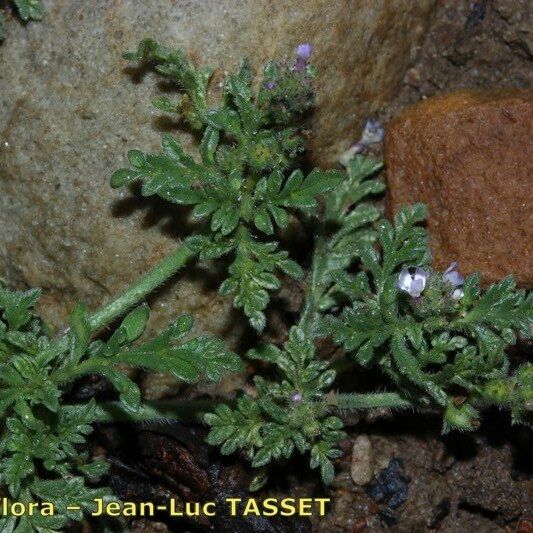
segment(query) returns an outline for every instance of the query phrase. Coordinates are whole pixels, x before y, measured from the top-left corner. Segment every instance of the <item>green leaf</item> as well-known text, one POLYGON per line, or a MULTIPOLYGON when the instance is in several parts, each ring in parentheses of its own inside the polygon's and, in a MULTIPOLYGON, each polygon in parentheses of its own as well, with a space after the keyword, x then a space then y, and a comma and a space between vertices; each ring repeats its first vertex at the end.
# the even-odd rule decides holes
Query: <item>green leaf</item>
POLYGON ((239 135, 241 131, 240 119, 238 113, 230 109, 224 108, 221 108, 209 111, 206 115, 206 120, 209 125, 218 130, 226 131, 235 135, 239 135))
POLYGON ((371 294, 371 289, 367 273, 363 271, 359 272, 355 277, 345 271, 337 271, 334 275, 335 285, 336 289, 340 291, 353 300, 363 299, 371 294))
POLYGON ((326 461, 321 464, 321 470, 320 468, 322 480, 325 484, 329 484, 333 482, 334 478, 334 468, 331 462, 330 461, 326 461))
POLYGON ((219 141, 220 134, 218 129, 210 126, 205 129, 203 137, 199 147, 203 162, 207 165, 215 165, 215 157, 216 151, 219 141))
POLYGON ((441 388, 434 384, 430 377, 424 374, 417 360, 405 344, 405 342, 399 335, 393 335, 391 342, 391 350, 394 361, 398 367, 399 371, 420 387, 425 388, 438 404, 443 406, 447 404, 448 396, 441 388))
POLYGON ((258 209, 254 215, 254 223, 257 228, 264 233, 268 235, 273 234, 274 230, 270 217, 266 210, 267 209, 258 209))
POLYGON ((18 12, 18 14, 23 21, 27 22, 31 20, 43 20, 45 13, 45 8, 42 0, 13 0, 18 12))
POLYGON ((146 164, 146 156, 139 150, 129 150, 127 156, 130 163, 134 168, 139 169, 143 169, 146 164))
POLYGON ((125 317, 120 326, 125 332, 125 342, 130 343, 136 340, 144 333, 149 316, 149 308, 145 303, 132 311, 125 317))
POLYGON ((89 313, 86 304, 82 303, 77 303, 74 308, 70 316, 71 345, 70 352, 70 360, 75 363, 79 362, 87 350, 92 332, 89 319, 89 313))
POLYGON ((280 194, 279 204, 284 206, 305 209, 317 206, 316 197, 330 191, 342 181, 342 175, 339 171, 331 170, 325 171, 314 169, 305 179, 301 170, 297 169, 288 178, 280 194))
POLYGON ((198 337, 177 346, 172 345, 192 328, 192 320, 190 316, 184 316, 160 336, 140 346, 118 353, 115 360, 132 365, 170 374, 188 383, 195 383, 201 380, 218 381, 225 373, 238 372, 242 370, 242 363, 239 357, 227 350, 221 341, 207 337, 198 337))
POLYGON ((239 222, 239 212, 235 205, 229 204, 225 204, 216 211, 213 216, 211 222, 211 228, 214 232, 220 230, 222 235, 228 235, 236 228, 239 222))
POLYGON ((303 277, 304 273, 301 267, 295 261, 288 259, 284 259, 278 262, 278 266, 281 270, 291 277, 295 279, 300 279, 303 277))
POLYGON ((346 163, 347 171, 352 181, 359 183, 365 179, 373 175, 385 166, 381 160, 359 154, 356 154, 355 157, 346 163))
POLYGON ((114 172, 111 177, 110 184, 112 188, 119 188, 129 184, 135 181, 140 177, 141 177, 142 173, 134 169, 122 168, 114 172))
POLYGON ((95 370, 100 374, 110 381, 116 390, 119 392, 120 400, 128 411, 133 412, 137 411, 140 405, 141 399, 140 391, 137 385, 122 372, 114 368, 105 365, 101 365, 95 370))
POLYGON ((16 497, 20 492, 22 482, 34 472, 34 466, 27 455, 23 453, 14 453, 13 455, 2 462, 2 478, 7 483, 10 494, 16 497))
POLYGON ((98 460, 84 465, 80 465, 78 468, 84 475, 91 479, 97 479, 104 475, 108 474, 109 468, 109 464, 102 460, 98 460))
POLYGON ((14 330, 18 330, 27 325, 33 315, 33 307, 40 297, 40 289, 31 289, 27 291, 9 291, 0 284, 0 308, 4 318, 7 322, 10 329, 14 330))
POLYGON ((401 235, 407 230, 411 229, 415 224, 423 222, 426 218, 427 214, 427 209, 425 205, 420 202, 409 207, 405 206, 400 209, 394 218, 394 224, 397 233, 401 235))
POLYGON ((471 323, 477 322, 482 323, 491 324, 499 328, 514 328, 521 331, 526 335, 530 333, 530 328, 533 323, 533 299, 531 294, 524 298, 523 292, 515 291, 515 283, 513 277, 509 276, 497 283, 490 286, 476 303, 465 319, 466 322, 471 323))
POLYGON ((162 111, 172 113, 177 112, 179 104, 171 102, 167 97, 158 97, 152 101, 152 105, 158 109, 162 111))
POLYGON ((288 225, 289 219, 289 215, 285 210, 274 205, 269 205, 268 208, 269 211, 276 224, 282 229, 286 229, 288 225))

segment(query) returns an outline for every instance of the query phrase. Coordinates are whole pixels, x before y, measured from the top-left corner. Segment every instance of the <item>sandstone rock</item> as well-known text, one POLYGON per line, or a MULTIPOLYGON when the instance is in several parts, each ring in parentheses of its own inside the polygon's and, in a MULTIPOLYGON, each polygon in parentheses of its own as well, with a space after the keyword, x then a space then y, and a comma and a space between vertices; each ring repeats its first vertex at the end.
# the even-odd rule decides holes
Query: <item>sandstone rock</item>
POLYGON ((351 463, 351 478, 356 485, 364 485, 368 483, 372 480, 374 474, 373 453, 371 441, 367 435, 359 435, 355 440, 353 445, 351 463))
POLYGON ((178 381, 172 376, 164 373, 152 372, 143 377, 141 384, 141 387, 143 398, 147 400, 158 400, 169 397, 175 397, 179 394, 182 383, 178 381))
POLYGON ((533 91, 509 90, 463 91, 431 98, 408 109, 389 124, 385 139, 385 158, 388 170, 388 188, 387 209, 390 215, 403 204, 425 202, 429 208, 428 224, 431 248, 437 267, 444 269, 454 260, 458 261, 461 272, 468 274, 477 271, 482 273, 484 282, 494 282, 511 273, 515 275, 520 286, 533 287, 533 128, 533 91))
MULTIPOLYGON (((204 0, 173 2, 122 0, 118 2, 70 0, 48 0, 46 20, 23 27, 10 21, 7 38, 0 51, 0 275, 13 284, 43 286, 45 316, 55 324, 63 323, 74 299, 83 298, 92 308, 109 299, 169 251, 187 230, 170 206, 150 201, 131 201, 107 186, 112 171, 123 165, 126 149, 158 150, 162 131, 178 129, 149 104, 161 92, 153 75, 134 76, 120 56, 123 50, 134 48, 142 36, 153 36, 167 44, 183 47, 196 61, 227 69, 233 68, 243 56, 249 56, 256 68, 268 58, 290 54, 297 43, 310 40, 315 46, 315 59, 320 71, 320 94, 313 141, 317 161, 333 161, 357 133, 366 116, 389 99, 400 82, 423 31, 434 0, 359 0, 294 2, 287 0, 204 0)), ((153 325, 162 326, 179 311, 196 314, 199 328, 235 340, 239 331, 232 321, 231 302, 216 295, 217 281, 206 271, 190 270, 157 298, 153 325)), ((180 134, 189 146, 191 138, 180 134)))

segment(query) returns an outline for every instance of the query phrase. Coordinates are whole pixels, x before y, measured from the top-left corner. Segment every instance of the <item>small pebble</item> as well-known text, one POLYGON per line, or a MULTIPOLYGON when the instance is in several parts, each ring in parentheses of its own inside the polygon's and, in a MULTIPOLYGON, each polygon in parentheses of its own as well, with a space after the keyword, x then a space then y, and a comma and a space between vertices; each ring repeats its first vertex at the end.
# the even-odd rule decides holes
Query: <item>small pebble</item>
POLYGON ((356 485, 362 486, 370 482, 373 477, 373 452, 372 445, 368 436, 366 435, 359 435, 354 442, 352 451, 351 468, 351 478, 356 485))
POLYGON ((390 461, 388 466, 384 469, 380 471, 376 478, 367 488, 367 493, 373 500, 385 502, 391 509, 395 509, 401 506, 407 500, 408 492, 408 487, 410 479, 404 472, 404 465, 401 459, 395 458, 390 461))

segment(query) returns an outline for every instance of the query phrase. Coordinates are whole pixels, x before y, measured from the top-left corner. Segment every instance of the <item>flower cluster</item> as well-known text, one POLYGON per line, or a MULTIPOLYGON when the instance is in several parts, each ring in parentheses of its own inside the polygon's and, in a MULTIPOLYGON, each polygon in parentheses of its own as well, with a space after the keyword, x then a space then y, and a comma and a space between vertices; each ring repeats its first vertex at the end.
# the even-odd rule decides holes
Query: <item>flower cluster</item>
MULTIPOLYGON (((398 289, 407 293, 414 299, 419 299, 425 289, 428 282, 429 272, 421 267, 404 267, 399 274, 397 284, 398 289)), ((461 299, 465 295, 462 287, 464 283, 464 278, 457 270, 457 263, 453 262, 445 271, 442 275, 442 280, 451 291, 450 295, 452 299, 457 300, 461 299)))

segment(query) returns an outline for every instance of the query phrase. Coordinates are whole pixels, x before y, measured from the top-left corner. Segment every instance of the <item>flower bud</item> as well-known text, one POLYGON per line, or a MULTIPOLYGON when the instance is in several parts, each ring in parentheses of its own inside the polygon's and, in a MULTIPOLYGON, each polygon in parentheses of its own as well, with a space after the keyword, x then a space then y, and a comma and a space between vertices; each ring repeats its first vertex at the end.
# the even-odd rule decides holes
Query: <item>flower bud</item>
POLYGON ((481 395, 484 400, 491 404, 500 405, 507 403, 510 399, 510 383, 503 379, 494 379, 484 384, 481 391, 481 395))
POLYGON ((444 419, 443 432, 445 433, 453 429, 461 431, 472 431, 478 428, 480 424, 477 411, 468 403, 465 403, 460 406, 456 406, 450 402, 446 408, 444 415, 444 419))

